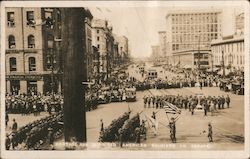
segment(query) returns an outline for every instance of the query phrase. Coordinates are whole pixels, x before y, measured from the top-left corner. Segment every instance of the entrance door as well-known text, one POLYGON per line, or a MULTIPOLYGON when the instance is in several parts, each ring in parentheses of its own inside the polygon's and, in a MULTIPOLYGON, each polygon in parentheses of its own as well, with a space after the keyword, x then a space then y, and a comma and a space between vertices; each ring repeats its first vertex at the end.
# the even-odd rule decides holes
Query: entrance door
POLYGON ((20 81, 18 80, 11 80, 10 82, 10 86, 11 94, 14 95, 18 95, 20 90, 20 81))
POLYGON ((27 89, 28 95, 37 95, 37 81, 27 81, 27 89))

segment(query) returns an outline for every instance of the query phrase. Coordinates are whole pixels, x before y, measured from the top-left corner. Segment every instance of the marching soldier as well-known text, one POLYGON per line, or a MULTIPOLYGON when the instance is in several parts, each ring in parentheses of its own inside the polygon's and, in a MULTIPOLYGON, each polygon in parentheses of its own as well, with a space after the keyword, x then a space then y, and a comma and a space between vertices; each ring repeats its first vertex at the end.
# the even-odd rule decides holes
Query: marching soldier
POLYGON ((228 109, 230 104, 230 99, 229 95, 227 95, 226 100, 225 100, 227 104, 228 109))
POLYGON ((213 140, 212 133, 213 135, 211 123, 209 123, 208 126, 208 136, 209 142, 213 142, 213 140))
POLYGON ((224 109, 225 100, 224 96, 222 96, 221 101, 222 109, 224 109))
POLYGON ((5 122, 6 128, 8 125, 9 117, 7 112, 5 118, 5 122))
POLYGON ((121 148, 123 145, 123 131, 121 127, 118 131, 119 139, 119 143, 121 148))
POLYGON ((140 128, 138 126, 135 130, 135 134, 136 138, 135 142, 138 143, 140 143, 140 134, 141 136, 140 128))
POLYGON ((6 150, 9 150, 11 145, 11 141, 8 134, 6 134, 6 138, 5 143, 6 150))
POLYGON ((17 126, 18 128, 17 123, 15 120, 15 119, 13 119, 12 132, 16 133, 15 132, 17 131, 17 126))
POLYGON ((101 126, 100 131, 103 132, 104 130, 104 126, 103 119, 101 119, 100 122, 100 128, 101 126))
POLYGON ((169 124, 170 130, 170 136, 172 143, 176 143, 176 131, 175 120, 172 116, 171 121, 169 124))

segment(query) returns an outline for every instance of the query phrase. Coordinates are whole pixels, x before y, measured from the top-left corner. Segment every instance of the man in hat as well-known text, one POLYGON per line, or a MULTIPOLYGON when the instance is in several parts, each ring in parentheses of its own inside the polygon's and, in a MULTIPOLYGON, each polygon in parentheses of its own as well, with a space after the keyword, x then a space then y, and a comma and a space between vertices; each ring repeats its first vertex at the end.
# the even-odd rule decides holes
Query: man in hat
POLYGON ((49 131, 48 134, 48 141, 49 145, 53 148, 54 138, 53 128, 49 127, 48 130, 49 131))
POLYGON ((172 116, 171 121, 169 124, 170 130, 170 136, 172 143, 176 143, 176 131, 175 120, 172 116))
POLYGON ((9 137, 9 134, 6 134, 6 138, 5 143, 6 150, 9 150, 11 145, 11 141, 9 137))
POLYGON ((7 127, 8 126, 9 118, 8 113, 6 111, 5 122, 5 126, 7 127))
POLYGON ((229 95, 227 95, 226 100, 225 100, 227 104, 228 109, 230 104, 230 99, 229 95))
POLYGON ((101 119, 100 122, 100 127, 101 127, 100 129, 101 133, 104 129, 104 126, 103 119, 101 119))
POLYGON ((16 133, 15 132, 17 131, 17 126, 18 128, 17 123, 15 120, 15 119, 13 119, 12 132, 16 133))
POLYGON ((213 142, 213 140, 212 133, 213 135, 211 123, 208 123, 208 136, 209 142, 213 142))

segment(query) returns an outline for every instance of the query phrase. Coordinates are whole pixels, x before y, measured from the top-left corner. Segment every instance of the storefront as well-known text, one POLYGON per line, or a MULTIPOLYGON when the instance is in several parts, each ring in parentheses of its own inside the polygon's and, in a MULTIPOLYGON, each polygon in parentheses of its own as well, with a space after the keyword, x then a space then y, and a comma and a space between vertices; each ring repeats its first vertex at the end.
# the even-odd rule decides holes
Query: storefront
POLYGON ((10 94, 18 94, 22 93, 29 94, 37 94, 38 92, 43 93, 43 87, 44 83, 43 80, 43 76, 41 75, 7 75, 6 78, 6 92, 10 94))

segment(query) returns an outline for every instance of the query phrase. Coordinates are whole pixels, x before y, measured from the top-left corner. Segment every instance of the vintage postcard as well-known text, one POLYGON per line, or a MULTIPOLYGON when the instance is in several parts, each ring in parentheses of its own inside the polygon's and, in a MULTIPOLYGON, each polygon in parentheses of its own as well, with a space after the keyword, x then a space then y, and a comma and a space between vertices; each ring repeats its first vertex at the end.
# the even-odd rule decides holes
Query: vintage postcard
POLYGON ((1 5, 1 158, 8 158, 249 158, 249 21, 249 2, 245 1, 52 1, 3 1, 1 5))

